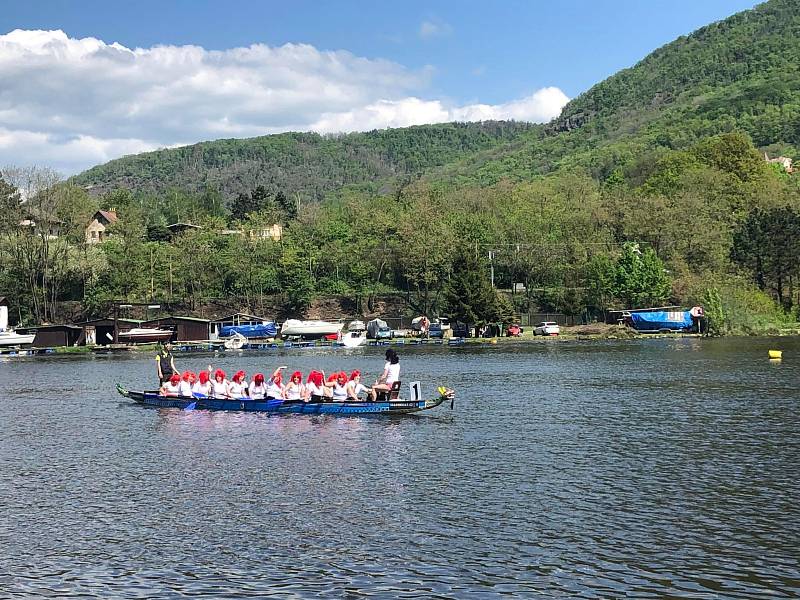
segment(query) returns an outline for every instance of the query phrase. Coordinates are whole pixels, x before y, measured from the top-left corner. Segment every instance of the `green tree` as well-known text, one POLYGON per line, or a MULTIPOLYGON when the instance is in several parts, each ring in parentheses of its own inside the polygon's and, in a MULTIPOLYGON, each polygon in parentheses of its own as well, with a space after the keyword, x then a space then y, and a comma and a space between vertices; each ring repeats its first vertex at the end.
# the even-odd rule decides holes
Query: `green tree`
POLYGON ((444 291, 444 301, 451 319, 466 323, 468 327, 475 325, 481 325, 502 319, 501 309, 498 305, 498 300, 496 292, 492 287, 487 275, 488 267, 470 251, 460 251, 455 260, 453 273, 444 291))

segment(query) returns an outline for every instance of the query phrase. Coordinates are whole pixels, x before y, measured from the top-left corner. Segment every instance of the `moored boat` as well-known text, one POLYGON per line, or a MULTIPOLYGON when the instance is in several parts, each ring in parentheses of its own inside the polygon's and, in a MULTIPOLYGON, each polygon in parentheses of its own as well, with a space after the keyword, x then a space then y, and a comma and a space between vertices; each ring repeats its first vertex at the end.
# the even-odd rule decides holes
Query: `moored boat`
POLYGON ((289 319, 283 323, 280 334, 283 338, 292 337, 298 337, 306 339, 316 339, 331 335, 338 334, 341 330, 344 324, 317 320, 308 320, 304 321, 293 319, 289 319))
POLYGON ((32 344, 36 334, 19 334, 13 331, 0 331, 0 347, 12 347, 32 344))
POLYGON ((118 340, 123 343, 149 343, 170 340, 174 332, 168 329, 152 328, 134 328, 118 332, 118 340))
POLYGON ((307 402, 300 400, 281 400, 219 399, 204 397, 170 397, 160 396, 157 391, 129 391, 117 383, 117 393, 143 406, 159 408, 195 409, 200 410, 274 413, 275 414, 319 414, 342 415, 365 414, 407 414, 435 408, 449 400, 453 408, 454 392, 443 387, 439 387, 439 396, 433 399, 417 400, 393 399, 389 401, 307 402))
POLYGON ((222 326, 219 332, 219 337, 234 337, 238 334, 248 338, 274 338, 277 334, 277 325, 273 322, 263 322, 265 323, 253 324, 229 325, 222 326))
POLYGON ((349 331, 341 336, 341 341, 342 345, 349 348, 353 348, 366 345, 367 341, 367 337, 365 329, 360 331, 349 331))

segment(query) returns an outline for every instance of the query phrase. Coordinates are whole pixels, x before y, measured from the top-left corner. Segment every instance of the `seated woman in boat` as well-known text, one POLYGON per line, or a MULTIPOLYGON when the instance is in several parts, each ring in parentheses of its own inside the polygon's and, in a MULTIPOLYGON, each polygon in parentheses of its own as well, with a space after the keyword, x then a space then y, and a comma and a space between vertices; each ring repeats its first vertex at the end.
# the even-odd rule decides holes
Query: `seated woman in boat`
POLYGON ((267 387, 265 383, 265 379, 262 373, 255 374, 253 379, 249 386, 249 395, 251 399, 258 400, 262 400, 266 397, 267 391, 267 387))
POLYGON ((161 387, 159 391, 159 395, 163 396, 176 397, 181 395, 181 376, 177 373, 173 373, 168 381, 165 382, 161 387))
POLYGON ((286 366, 281 366, 274 371, 267 385, 267 399, 285 399, 284 390, 284 386, 282 382, 282 376, 281 371, 287 368, 286 366))
MULTIPOLYGON (((217 398, 228 398, 228 381, 226 378, 226 373, 221 369, 217 369, 214 372, 214 378, 211 382, 212 397, 217 398)), ((209 371, 211 371, 211 367, 209 365, 209 371)))
POLYGON ((318 403, 324 401, 326 397, 331 397, 331 390, 324 384, 324 372, 313 370, 309 373, 305 388, 305 397, 306 401, 318 403))
POLYGON ((196 379, 195 373, 187 370, 183 374, 181 378, 180 387, 180 396, 191 397, 192 395, 192 387, 196 379))
POLYGON ((246 372, 240 370, 235 373, 230 381, 229 380, 227 393, 230 398, 238 399, 247 397, 248 391, 248 385, 245 380, 246 372))
POLYGON ((346 373, 342 371, 333 374, 328 380, 325 385, 332 390, 332 397, 334 402, 345 402, 348 398, 348 377, 346 373))
POLYGON ((376 401, 378 392, 387 392, 391 390, 392 386, 395 382, 400 380, 400 372, 399 357, 393 349, 389 349, 386 354, 387 362, 384 367, 384 371, 372 387, 371 395, 372 401, 376 401))
POLYGON ((361 383, 361 374, 359 370, 354 370, 350 376, 350 380, 347 385, 348 398, 356 401, 360 400, 359 395, 360 393, 365 392, 369 393, 371 391, 369 387, 365 386, 361 383))
POLYGON ((198 395, 208 397, 212 395, 212 385, 207 371, 201 371, 198 376, 198 379, 192 387, 192 396, 198 395))
POLYGON ((303 377, 301 371, 295 371, 291 376, 289 381, 284 388, 284 395, 287 400, 300 400, 305 398, 305 387, 302 382, 303 377))

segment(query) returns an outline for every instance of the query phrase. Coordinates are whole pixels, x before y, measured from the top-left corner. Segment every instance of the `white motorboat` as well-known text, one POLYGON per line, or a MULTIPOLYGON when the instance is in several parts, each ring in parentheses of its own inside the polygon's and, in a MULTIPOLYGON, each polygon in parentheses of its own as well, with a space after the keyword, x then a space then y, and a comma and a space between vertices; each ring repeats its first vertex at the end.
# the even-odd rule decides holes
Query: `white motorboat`
POLYGON ((283 323, 281 330, 281 335, 283 338, 292 337, 298 337, 308 339, 314 339, 324 337, 330 335, 337 335, 343 327, 343 323, 335 323, 317 320, 309 320, 305 321, 290 319, 283 323))
POLYGON ((173 331, 168 329, 152 328, 133 328, 118 333, 118 340, 122 343, 145 343, 163 341, 169 341, 173 335, 173 331))
POLYGON ((32 344, 36 334, 18 334, 13 330, 8 328, 8 306, 0 306, 0 347, 11 347, 32 344))
POLYGON ((367 339, 366 330, 362 330, 360 331, 349 331, 341 337, 341 341, 342 345, 348 348, 355 348, 361 346, 366 345, 367 339))
POLYGON ((354 320, 349 323, 347 330, 349 332, 357 332, 366 331, 366 326, 364 322, 360 320, 354 320))
POLYGON ((236 332, 235 334, 224 342, 224 348, 232 350, 239 350, 249 341, 246 337, 240 333, 236 332))
POLYGON ((19 334, 13 331, 0 331, 0 347, 9 347, 27 345, 32 344, 36 334, 19 334))

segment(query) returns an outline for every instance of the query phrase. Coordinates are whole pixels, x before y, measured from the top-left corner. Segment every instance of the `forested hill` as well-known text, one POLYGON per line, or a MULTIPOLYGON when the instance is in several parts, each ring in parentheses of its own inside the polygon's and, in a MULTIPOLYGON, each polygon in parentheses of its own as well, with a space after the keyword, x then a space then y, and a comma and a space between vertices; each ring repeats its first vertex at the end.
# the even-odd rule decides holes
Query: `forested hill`
POLYGON ((459 184, 490 185, 502 179, 521 182, 556 170, 583 167, 600 181, 648 153, 687 148, 712 135, 739 129, 749 134, 758 148, 796 158, 800 140, 800 0, 771 0, 753 9, 709 25, 656 50, 633 67, 622 70, 571 101, 558 118, 546 126, 507 122, 451 123, 330 136, 307 133, 289 133, 242 140, 220 140, 126 157, 93 168, 77 176, 74 181, 101 193, 122 186, 145 194, 175 188, 193 192, 215 187, 228 199, 262 184, 272 193, 299 194, 308 199, 319 198, 344 186, 361 186, 375 192, 394 179, 422 175, 459 184))
POLYGON ((535 127, 528 123, 489 121, 478 123, 451 123, 337 135, 322 136, 314 133, 286 133, 246 139, 225 139, 124 157, 90 169, 73 178, 76 184, 91 187, 92 191, 99 194, 121 187, 145 193, 159 192, 172 188, 195 192, 214 187, 228 199, 262 185, 271 193, 282 192, 287 195, 298 193, 309 199, 321 199, 326 193, 348 185, 380 186, 380 182, 426 171, 431 168, 453 162, 479 151, 500 145, 535 127))
POLYGON ((445 170, 445 176, 488 184, 504 178, 520 181, 564 167, 584 166, 599 180, 646 152, 660 149, 683 149, 706 137, 736 129, 749 133, 756 147, 795 157, 800 146, 800 0, 771 0, 752 9, 704 27, 653 52, 633 67, 618 72, 568 103, 561 115, 543 130, 532 130, 521 135, 522 140, 513 146, 490 149, 445 170))

